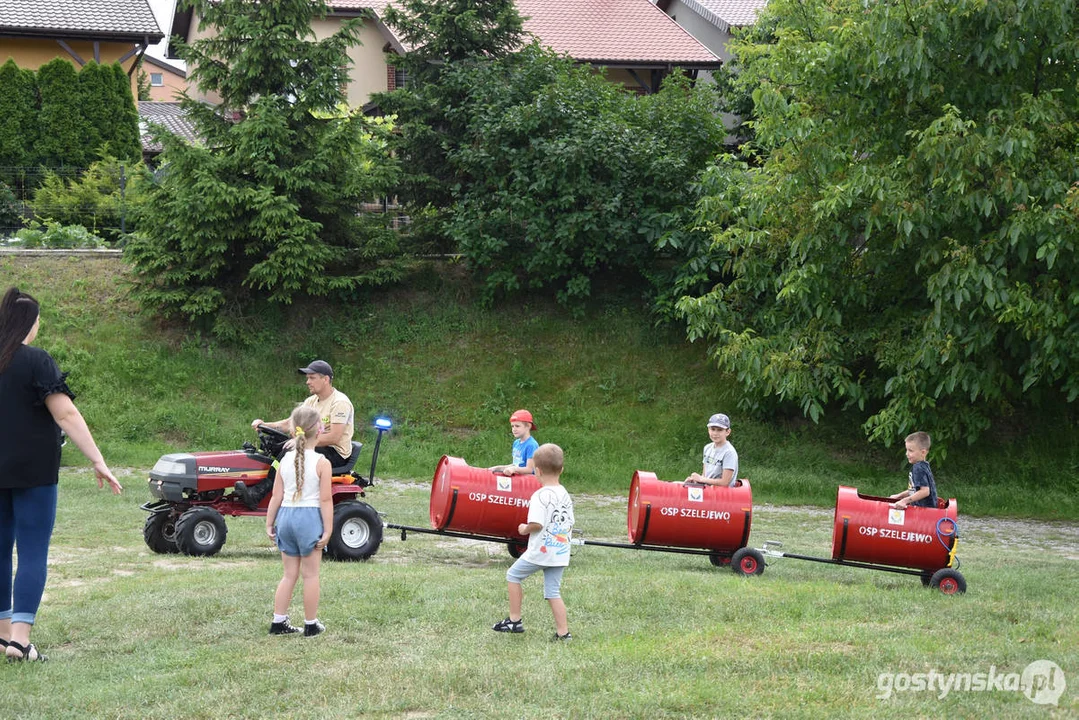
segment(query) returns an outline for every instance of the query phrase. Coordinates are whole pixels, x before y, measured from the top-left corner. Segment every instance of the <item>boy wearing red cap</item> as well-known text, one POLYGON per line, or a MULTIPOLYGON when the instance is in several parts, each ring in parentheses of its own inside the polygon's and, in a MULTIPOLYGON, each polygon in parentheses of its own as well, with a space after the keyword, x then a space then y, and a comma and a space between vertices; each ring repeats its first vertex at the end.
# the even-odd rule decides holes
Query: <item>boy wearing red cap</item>
POLYGON ((530 436, 536 427, 532 415, 529 411, 522 409, 513 413, 510 418, 511 433, 515 439, 512 445, 512 464, 493 466, 488 469, 492 472, 507 475, 524 474, 529 475, 534 474, 534 467, 533 456, 538 446, 538 442, 530 436))

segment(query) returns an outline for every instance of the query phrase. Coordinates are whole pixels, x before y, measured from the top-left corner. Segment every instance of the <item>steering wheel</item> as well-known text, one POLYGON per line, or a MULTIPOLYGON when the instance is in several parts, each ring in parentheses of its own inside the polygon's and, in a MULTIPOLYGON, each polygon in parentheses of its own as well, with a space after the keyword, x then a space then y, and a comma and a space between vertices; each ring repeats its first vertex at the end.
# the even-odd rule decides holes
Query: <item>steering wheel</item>
POLYGON ((283 431, 265 424, 261 424, 256 427, 257 432, 265 434, 271 438, 275 439, 286 440, 290 438, 289 434, 283 431))

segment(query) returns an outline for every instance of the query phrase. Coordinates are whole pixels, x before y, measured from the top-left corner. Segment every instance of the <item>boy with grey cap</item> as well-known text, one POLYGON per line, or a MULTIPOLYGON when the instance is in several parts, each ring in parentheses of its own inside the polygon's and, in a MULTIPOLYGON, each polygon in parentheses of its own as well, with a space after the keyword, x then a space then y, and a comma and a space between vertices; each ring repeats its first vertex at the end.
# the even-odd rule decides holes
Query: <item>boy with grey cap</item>
POLYGON ((708 419, 707 428, 712 441, 703 448, 703 469, 701 473, 693 473, 683 482, 730 487, 737 485, 738 469, 738 455, 733 445, 728 440, 730 433, 730 419, 725 413, 715 413, 708 419))

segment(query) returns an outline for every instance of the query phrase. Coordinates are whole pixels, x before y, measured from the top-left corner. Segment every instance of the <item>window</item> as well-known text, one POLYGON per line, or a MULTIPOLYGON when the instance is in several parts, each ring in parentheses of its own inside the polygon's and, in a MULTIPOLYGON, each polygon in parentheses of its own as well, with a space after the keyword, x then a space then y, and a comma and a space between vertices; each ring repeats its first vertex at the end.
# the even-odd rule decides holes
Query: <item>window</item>
POLYGON ((152 87, 161 87, 164 85, 162 73, 150 73, 150 83, 152 87))

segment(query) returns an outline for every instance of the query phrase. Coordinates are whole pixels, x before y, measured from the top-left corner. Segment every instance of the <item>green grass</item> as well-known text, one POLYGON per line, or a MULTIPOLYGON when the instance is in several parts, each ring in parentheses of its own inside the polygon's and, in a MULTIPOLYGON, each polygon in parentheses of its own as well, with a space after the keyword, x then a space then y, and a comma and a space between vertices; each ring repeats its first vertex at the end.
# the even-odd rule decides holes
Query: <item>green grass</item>
MULTIPOLYGON (((755 578, 740 578, 701 557, 577 546, 563 588, 575 641, 556 645, 547 640, 554 628, 537 577, 525 582, 525 635, 504 636, 487 629, 506 613, 504 576, 511 559, 501 546, 413 534, 404 543, 391 530, 371 562, 323 564, 321 617, 329 631, 320 638, 266 637, 272 596, 281 568, 258 519, 230 519, 226 547, 212 559, 151 554, 142 542, 144 480, 141 474, 125 473, 126 494, 118 498, 96 489, 87 471, 62 472, 59 514, 50 559, 50 577, 33 639, 52 658, 45 665, 0 665, 2 715, 13 718, 169 718, 344 717, 403 718, 963 717, 968 718, 1074 717, 1079 711, 1079 622, 1076 525, 987 520, 964 523, 960 554, 969 592, 950 597, 922 588, 917 578, 782 559, 755 578), (1036 706, 1018 692, 900 693, 878 700, 880 673, 1014 673, 1043 658, 1062 667, 1070 684, 1058 706, 1036 706)), ((788 551, 828 557, 832 517, 822 509, 761 506, 754 513, 751 545, 782 539, 788 551)), ((572 485, 579 527, 587 538, 625 541, 625 501, 619 496, 588 495, 572 485)), ((383 482, 367 498, 390 522, 426 526, 428 486, 420 483, 383 482)), ((302 613, 297 596, 292 617, 302 613)))
MULTIPOLYGON (((352 398, 358 412, 358 440, 372 442, 371 419, 385 413, 397 423, 380 459, 380 474, 409 479, 428 479, 442 454, 457 455, 480 467, 509 460, 508 415, 519 406, 531 409, 539 425, 538 440, 560 443, 567 452, 567 483, 584 491, 625 493, 634 469, 651 470, 663 479, 680 479, 699 467, 705 417, 716 411, 730 412, 743 475, 752 481, 756 502, 834 505, 837 484, 853 485, 870 494, 890 494, 905 487, 907 467, 899 438, 890 450, 867 445, 854 415, 835 414, 817 426, 804 420, 740 413, 735 383, 708 364, 705 346, 686 344, 676 329, 656 329, 642 306, 624 298, 598 299, 585 318, 577 319, 543 300, 515 300, 486 311, 474 304, 469 284, 454 267, 420 270, 407 285, 328 310, 322 302, 270 313, 271 323, 251 319, 250 335, 258 341, 243 349, 217 344, 196 333, 158 324, 139 315, 122 291, 124 265, 117 259, 0 257, 0 276, 43 301, 43 325, 37 343, 54 354, 79 396, 77 401, 111 465, 147 468, 163 453, 182 450, 234 449, 251 436, 251 418, 281 419, 307 394, 296 368, 319 356, 335 365, 338 386, 352 398)), ((958 499, 961 513, 1079 520, 1079 432, 1071 410, 1031 416, 1026 426, 995 429, 974 447, 952 448, 944 462, 931 456, 941 494, 958 499)), ((67 464, 85 463, 76 449, 65 454, 67 464)))

